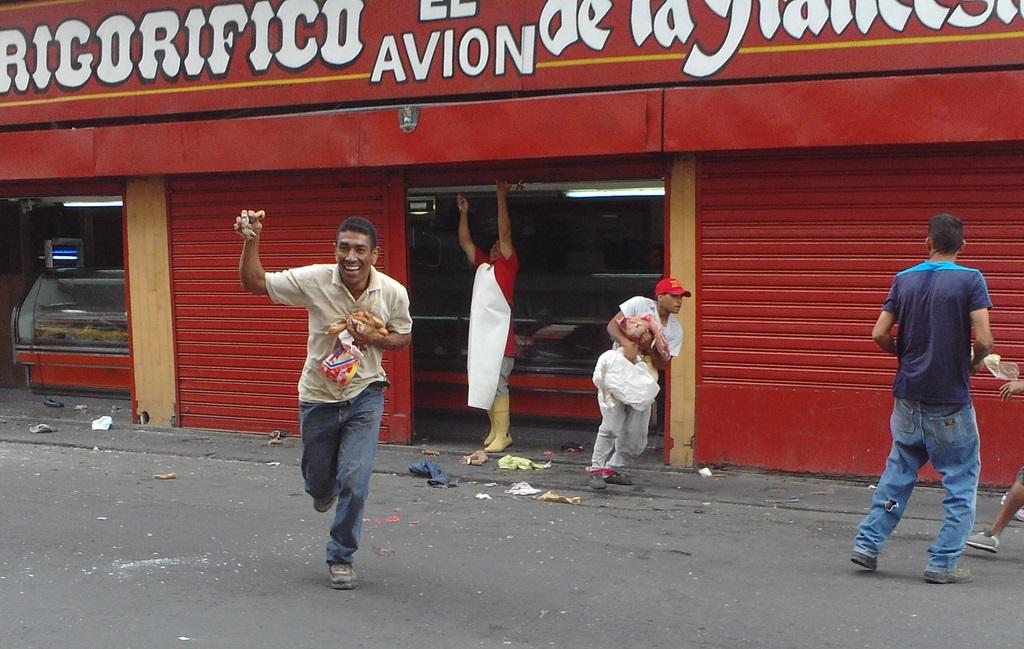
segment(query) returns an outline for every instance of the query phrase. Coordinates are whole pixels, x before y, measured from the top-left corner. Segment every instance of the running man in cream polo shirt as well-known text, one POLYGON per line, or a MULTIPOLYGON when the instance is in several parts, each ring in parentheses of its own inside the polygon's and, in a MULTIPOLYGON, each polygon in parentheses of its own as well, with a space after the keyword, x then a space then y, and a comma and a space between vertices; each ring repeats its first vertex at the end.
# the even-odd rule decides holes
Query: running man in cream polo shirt
POLYGON ((347 401, 357 395, 370 383, 388 380, 381 364, 383 350, 377 345, 369 345, 362 349, 364 355, 351 382, 343 387, 326 378, 320 369, 322 361, 334 350, 337 337, 326 333, 328 326, 357 311, 366 311, 378 316, 392 333, 411 334, 412 322, 409 312, 409 300, 405 287, 387 275, 371 267, 369 271, 369 283, 365 291, 356 300, 341 280, 337 264, 316 264, 277 272, 266 272, 265 279, 268 296, 276 303, 307 308, 308 315, 307 355, 298 387, 300 402, 311 403, 347 401))
POLYGON ((260 260, 259 247, 265 212, 244 209, 235 220, 234 228, 244 241, 239 263, 240 285, 251 293, 269 296, 275 303, 304 307, 309 315, 306 359, 299 383, 299 420, 302 439, 301 467, 307 493, 312 497, 314 511, 324 513, 335 510, 325 554, 331 588, 345 590, 357 587, 357 580, 353 562, 358 549, 365 503, 368 495, 385 402, 383 391, 388 383, 381 364, 383 350, 398 350, 410 344, 412 326, 407 291, 400 283, 373 268, 379 256, 377 232, 372 222, 360 217, 349 217, 339 225, 333 245, 335 264, 317 264, 276 272, 266 273, 260 260), (351 325, 346 332, 363 355, 352 376, 337 383, 321 371, 322 361, 333 353, 338 338, 327 332, 328 326, 343 319, 349 322, 358 311, 373 313, 385 326, 362 329, 351 325))

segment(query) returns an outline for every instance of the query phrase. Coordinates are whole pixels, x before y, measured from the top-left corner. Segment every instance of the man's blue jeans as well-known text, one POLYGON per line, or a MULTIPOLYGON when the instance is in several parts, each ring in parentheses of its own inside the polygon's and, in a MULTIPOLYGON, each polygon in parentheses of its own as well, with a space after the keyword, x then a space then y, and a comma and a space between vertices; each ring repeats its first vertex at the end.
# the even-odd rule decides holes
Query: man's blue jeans
POLYGON ((935 406, 897 398, 890 420, 893 444, 884 472, 877 485, 869 512, 861 523, 853 545, 853 550, 873 557, 879 554, 885 541, 897 525, 905 511, 921 467, 929 460, 941 477, 946 496, 943 502, 945 514, 937 538, 928 551, 927 570, 940 572, 953 571, 975 521, 976 492, 980 473, 979 438, 973 406, 935 406))
POLYGON ((300 423, 303 446, 301 465, 306 492, 316 500, 325 500, 337 495, 338 500, 326 550, 326 562, 351 564, 358 546, 364 509, 377 448, 384 398, 380 388, 369 387, 349 401, 332 403, 300 403, 300 423))

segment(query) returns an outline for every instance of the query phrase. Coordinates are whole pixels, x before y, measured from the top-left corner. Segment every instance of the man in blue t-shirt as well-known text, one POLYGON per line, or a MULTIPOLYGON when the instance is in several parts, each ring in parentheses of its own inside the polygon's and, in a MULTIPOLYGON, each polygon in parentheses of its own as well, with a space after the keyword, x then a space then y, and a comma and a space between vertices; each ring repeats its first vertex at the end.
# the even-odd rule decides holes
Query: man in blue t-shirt
POLYGON ((897 356, 899 364, 893 386, 895 403, 890 422, 893 443, 883 475, 878 482, 868 514, 860 524, 850 561, 874 572, 882 545, 898 524, 910 498, 920 468, 929 460, 941 476, 947 495, 944 501, 945 515, 936 540, 929 549, 925 580, 930 583, 966 583, 972 580, 970 572, 956 565, 973 526, 980 464, 978 430, 969 390, 970 373, 980 367, 993 345, 988 312, 992 305, 982 273, 954 263, 964 244, 962 222, 950 214, 938 214, 930 220, 927 240, 929 260, 897 274, 871 336, 883 351, 897 356), (972 359, 971 327, 974 332, 972 359))

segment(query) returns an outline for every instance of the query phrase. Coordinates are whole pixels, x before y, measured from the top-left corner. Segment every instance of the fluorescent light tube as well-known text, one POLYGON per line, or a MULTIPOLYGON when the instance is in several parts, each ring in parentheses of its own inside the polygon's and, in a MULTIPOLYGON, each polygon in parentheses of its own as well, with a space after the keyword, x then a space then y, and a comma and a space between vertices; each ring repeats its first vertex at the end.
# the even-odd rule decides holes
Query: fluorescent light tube
POLYGON ((635 188, 618 188, 596 189, 571 189, 564 192, 565 198, 612 198, 635 197, 660 197, 664 196, 665 192, 663 187, 639 187, 635 188))
POLYGON ((123 201, 119 199, 115 200, 78 201, 71 201, 63 203, 63 207, 74 208, 108 207, 123 207, 123 201))

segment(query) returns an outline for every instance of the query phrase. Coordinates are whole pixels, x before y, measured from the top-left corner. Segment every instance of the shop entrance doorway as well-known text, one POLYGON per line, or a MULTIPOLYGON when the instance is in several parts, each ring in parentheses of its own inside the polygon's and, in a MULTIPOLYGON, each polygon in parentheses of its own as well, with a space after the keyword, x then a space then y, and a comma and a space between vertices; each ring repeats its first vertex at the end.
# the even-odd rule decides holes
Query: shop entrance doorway
MULTIPOLYGON (((604 328, 623 301, 634 295, 650 295, 665 266, 664 221, 664 185, 661 177, 626 181, 523 183, 514 185, 508 195, 513 241, 520 263, 512 310, 516 344, 515 366, 509 381, 513 440, 556 448, 566 440, 591 441, 600 418, 591 377, 596 358, 612 344, 604 328)), ((458 244, 456 195, 463 194, 470 203, 470 227, 476 246, 488 248, 497 235, 495 186, 477 185, 411 186, 406 193, 411 300, 415 322, 413 336, 414 416, 416 438, 477 444, 488 430, 487 412, 467 407, 467 336, 474 271, 458 244)))
POLYGON ((5 387, 29 387, 38 392, 102 392, 128 396, 130 389, 130 367, 124 275, 122 199, 120 195, 64 195, 0 199, 0 237, 12 243, 0 252, 0 308, 5 316, 0 341, 6 350, 0 369, 0 379, 5 387))

